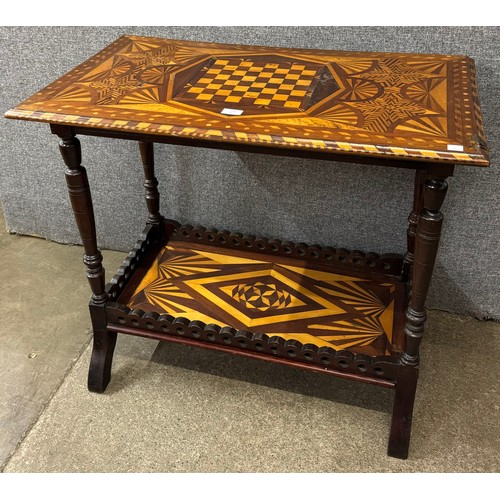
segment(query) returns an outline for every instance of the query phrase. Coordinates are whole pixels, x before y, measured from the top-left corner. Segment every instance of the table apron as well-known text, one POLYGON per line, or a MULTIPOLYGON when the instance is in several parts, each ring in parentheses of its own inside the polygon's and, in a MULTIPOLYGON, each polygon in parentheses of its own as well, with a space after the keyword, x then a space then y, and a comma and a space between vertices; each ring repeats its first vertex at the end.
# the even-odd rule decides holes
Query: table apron
MULTIPOLYGON (((111 138, 136 141, 149 142, 205 148, 262 154, 277 156, 305 158, 339 162, 363 164, 409 169, 425 169, 438 168, 452 171, 454 166, 449 162, 425 160, 407 157, 382 158, 378 155, 366 153, 335 153, 320 151, 288 148, 280 145, 265 145, 249 143, 225 142, 212 140, 147 134, 97 129, 86 127, 71 127, 74 134, 111 138)), ((51 124, 52 133, 58 133, 55 131, 64 126, 51 124)))

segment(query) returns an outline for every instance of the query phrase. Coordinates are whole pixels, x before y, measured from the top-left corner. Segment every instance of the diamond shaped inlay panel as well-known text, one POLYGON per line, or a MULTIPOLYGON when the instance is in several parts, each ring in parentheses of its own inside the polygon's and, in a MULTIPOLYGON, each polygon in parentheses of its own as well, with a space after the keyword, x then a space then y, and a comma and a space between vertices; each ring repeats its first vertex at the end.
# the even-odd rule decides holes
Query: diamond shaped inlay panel
POLYGON ((392 340, 395 312, 395 284, 386 282, 289 265, 282 261, 249 259, 244 252, 198 249, 179 247, 175 242, 163 248, 132 294, 126 305, 131 308, 168 314, 233 328, 298 340, 303 344, 332 347, 337 350, 349 348, 358 352, 374 355, 387 353, 392 340))

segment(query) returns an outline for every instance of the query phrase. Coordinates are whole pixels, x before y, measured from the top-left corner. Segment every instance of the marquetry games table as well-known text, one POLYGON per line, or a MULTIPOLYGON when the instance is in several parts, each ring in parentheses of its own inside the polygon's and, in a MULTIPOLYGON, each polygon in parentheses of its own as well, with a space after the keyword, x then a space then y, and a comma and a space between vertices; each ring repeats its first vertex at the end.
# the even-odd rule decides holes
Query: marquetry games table
POLYGON ((5 117, 50 123, 51 132, 59 136, 69 195, 84 248, 84 261, 92 292, 90 307, 94 337, 88 384, 90 391, 103 392, 108 384, 117 333, 198 346, 396 389, 388 452, 392 457, 407 458, 414 398, 419 370, 419 349, 426 319, 425 302, 438 247, 443 217, 440 210, 447 190, 446 178, 452 175, 456 164, 487 167, 489 163, 476 85, 474 62, 465 56, 326 51, 231 45, 131 36, 124 36, 7 113, 5 117), (415 169, 414 198, 407 233, 406 255, 366 253, 244 235, 232 232, 185 225, 161 216, 153 152, 153 143, 162 143, 415 169), (91 194, 77 134, 138 141, 143 163, 148 219, 140 238, 107 286, 97 242, 91 194))

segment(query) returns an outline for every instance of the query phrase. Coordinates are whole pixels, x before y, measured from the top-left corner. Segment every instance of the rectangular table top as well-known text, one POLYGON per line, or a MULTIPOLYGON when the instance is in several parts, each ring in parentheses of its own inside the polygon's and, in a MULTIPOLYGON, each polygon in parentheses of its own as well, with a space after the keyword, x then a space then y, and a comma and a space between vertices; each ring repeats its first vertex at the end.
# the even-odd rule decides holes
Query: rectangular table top
POLYGON ((6 113, 7 118, 21 119, 140 134, 173 136, 214 142, 252 144, 274 148, 297 149, 336 154, 488 166, 489 161, 478 97, 473 60, 465 56, 330 51, 219 44, 133 36, 122 37, 62 77, 6 113))

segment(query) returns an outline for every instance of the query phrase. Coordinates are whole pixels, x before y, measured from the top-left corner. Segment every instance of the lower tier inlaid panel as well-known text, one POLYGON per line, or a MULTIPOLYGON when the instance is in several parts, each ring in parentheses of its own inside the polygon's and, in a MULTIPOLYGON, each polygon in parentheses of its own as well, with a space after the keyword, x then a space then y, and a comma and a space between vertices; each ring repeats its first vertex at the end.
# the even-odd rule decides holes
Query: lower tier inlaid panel
POLYGON ((124 303, 131 309, 141 309, 146 312, 166 313, 171 315, 237 329, 297 340, 303 345, 310 344, 320 347, 326 346, 338 350, 347 349, 353 352, 373 356, 388 355, 400 349, 398 338, 403 311, 405 285, 392 276, 375 275, 362 277, 358 272, 350 274, 345 271, 327 270, 320 266, 316 268, 309 263, 233 250, 175 242, 163 246, 139 283, 125 290, 124 303))

